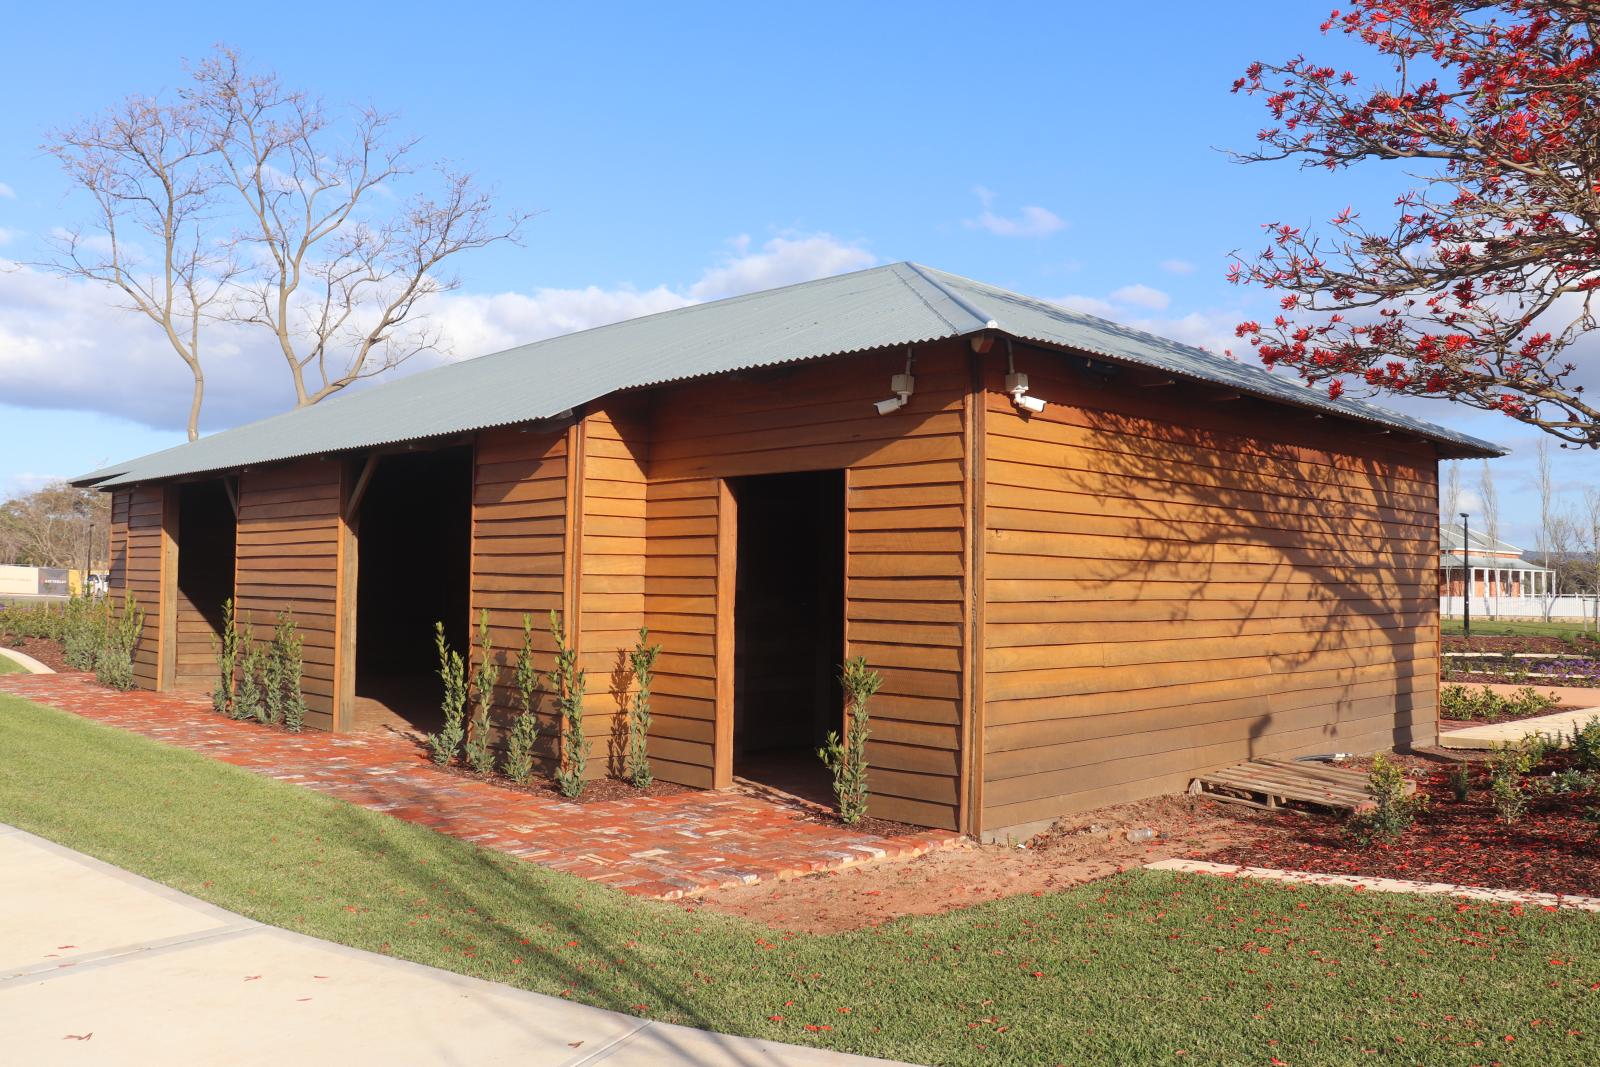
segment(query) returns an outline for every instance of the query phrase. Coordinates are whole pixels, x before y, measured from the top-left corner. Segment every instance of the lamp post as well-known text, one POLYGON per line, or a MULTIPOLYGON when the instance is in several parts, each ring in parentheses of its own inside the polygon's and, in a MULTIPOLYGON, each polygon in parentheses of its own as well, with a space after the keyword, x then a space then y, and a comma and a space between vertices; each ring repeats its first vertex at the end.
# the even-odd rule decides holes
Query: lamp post
POLYGON ((1470 641, 1470 600, 1472 579, 1470 561, 1469 530, 1468 513, 1462 512, 1460 516, 1462 523, 1462 546, 1464 579, 1463 600, 1463 629, 1464 637, 1470 641))

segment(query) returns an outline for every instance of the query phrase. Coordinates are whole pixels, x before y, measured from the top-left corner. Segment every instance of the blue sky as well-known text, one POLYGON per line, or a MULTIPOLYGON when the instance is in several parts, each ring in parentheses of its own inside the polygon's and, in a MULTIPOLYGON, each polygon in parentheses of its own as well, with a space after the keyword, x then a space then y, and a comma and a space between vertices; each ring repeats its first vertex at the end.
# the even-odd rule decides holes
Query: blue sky
MULTIPOLYGON (((1350 204, 1382 208, 1398 174, 1330 175, 1232 163, 1218 148, 1248 146, 1262 116, 1259 103, 1230 95, 1229 83, 1251 59, 1306 51, 1339 66, 1354 55, 1343 42, 1317 36, 1323 5, 1236 3, 1221 20, 1216 8, 1174 3, 1130 9, 1101 5, 812 4, 786 11, 764 5, 276 5, 269 21, 248 6, 166 3, 131 17, 125 5, 82 4, 69 29, 42 7, 11 12, 0 58, 9 106, 0 115, 0 256, 24 264, 40 257, 39 236, 86 217, 38 146, 46 130, 106 107, 131 91, 152 92, 182 81, 181 63, 224 41, 333 104, 375 103, 423 138, 422 156, 456 161, 495 186, 506 206, 539 211, 520 248, 503 244, 459 262, 465 284, 443 315, 456 359, 625 314, 868 264, 909 258, 1216 347, 1229 342, 1232 323, 1262 313, 1268 301, 1224 283, 1227 253, 1256 246, 1261 222, 1316 223, 1350 204)), ((22 268, 0 275, 0 494, 181 440, 184 378, 147 323, 103 310, 108 298, 22 268)), ((1431 404, 1415 411, 1518 448, 1498 469, 1505 528, 1531 542, 1530 433, 1505 420, 1431 404)), ((210 430, 287 405, 287 376, 235 352, 217 373, 210 430)), ((1596 461, 1565 453, 1557 467, 1569 491, 1595 479, 1596 461)))

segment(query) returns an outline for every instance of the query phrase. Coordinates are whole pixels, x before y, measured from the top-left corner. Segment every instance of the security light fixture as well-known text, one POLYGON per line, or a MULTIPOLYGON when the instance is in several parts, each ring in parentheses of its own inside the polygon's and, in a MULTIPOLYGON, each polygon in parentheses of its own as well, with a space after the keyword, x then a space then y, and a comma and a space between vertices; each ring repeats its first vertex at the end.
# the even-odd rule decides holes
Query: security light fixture
POLYGON ((1047 405, 1042 399, 1028 395, 1029 383, 1027 375, 1016 371, 1014 365, 1014 353, 1011 341, 1008 337, 1007 342, 1008 372, 1005 379, 1005 390, 1011 397, 1013 404, 1022 412, 1029 414, 1041 413, 1047 405))
POLYGON ((896 396, 874 403, 875 410, 880 415, 890 414, 906 406, 914 392, 915 382, 913 373, 914 361, 912 350, 908 347, 906 351, 906 368, 904 372, 891 376, 891 390, 896 396))

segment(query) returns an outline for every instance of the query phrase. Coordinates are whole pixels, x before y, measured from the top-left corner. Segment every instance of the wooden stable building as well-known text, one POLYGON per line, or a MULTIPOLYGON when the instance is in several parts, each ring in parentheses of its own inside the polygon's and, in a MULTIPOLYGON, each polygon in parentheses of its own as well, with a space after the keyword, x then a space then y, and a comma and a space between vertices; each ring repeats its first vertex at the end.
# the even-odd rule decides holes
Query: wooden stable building
POLYGON ((643 625, 660 645, 650 746, 657 778, 708 789, 813 768, 817 741, 841 720, 837 665, 858 654, 884 675, 869 746, 872 815, 988 836, 1032 827, 1064 813, 1183 788, 1196 773, 1258 756, 1372 750, 1434 739, 1438 680, 1438 460, 1501 454, 1493 445, 1409 417, 1322 393, 1219 356, 929 268, 904 263, 636 319, 430 370, 96 472, 78 481, 114 493, 113 590, 133 592, 149 614, 137 657, 140 684, 161 690, 209 687, 220 603, 231 595, 260 632, 289 607, 306 633, 306 686, 314 727, 349 731, 374 707, 424 722, 437 697, 431 629, 438 618, 461 649, 479 612, 488 611, 497 655, 519 646, 524 612, 542 628, 550 609, 562 612, 589 672, 590 773, 605 775, 628 683, 621 657, 643 625))

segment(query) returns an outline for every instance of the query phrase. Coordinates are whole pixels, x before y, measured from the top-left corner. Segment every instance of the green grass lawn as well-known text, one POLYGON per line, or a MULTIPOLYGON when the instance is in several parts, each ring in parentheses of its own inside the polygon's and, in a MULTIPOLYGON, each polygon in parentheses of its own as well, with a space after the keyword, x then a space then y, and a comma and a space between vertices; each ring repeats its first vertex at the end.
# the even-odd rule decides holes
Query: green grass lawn
MULTIPOLYGON (((714 1029, 928 1063, 1341 1065, 1382 1063, 1592 1065, 1600 1061, 1600 918, 1369 893, 1308 889, 1139 872, 1058 894, 1020 898, 835 936, 785 935, 751 923, 629 898, 342 802, 59 712, 0 695, 0 819, 268 923, 480 977, 643 1015, 714 1029)), ((450 1013, 446 1002, 414 1009, 450 1013)))
POLYGON ((21 673, 25 670, 22 666, 9 658, 4 656, 0 656, 0 675, 15 673, 21 673))
MULTIPOLYGON (((1472 632, 1475 637, 1498 636, 1550 636, 1565 639, 1596 638, 1594 631, 1584 629, 1581 623, 1574 621, 1555 621, 1551 622, 1491 620, 1474 616, 1472 623, 1472 632)), ((1441 619, 1442 634, 1460 636, 1463 631, 1461 619, 1441 619)))

